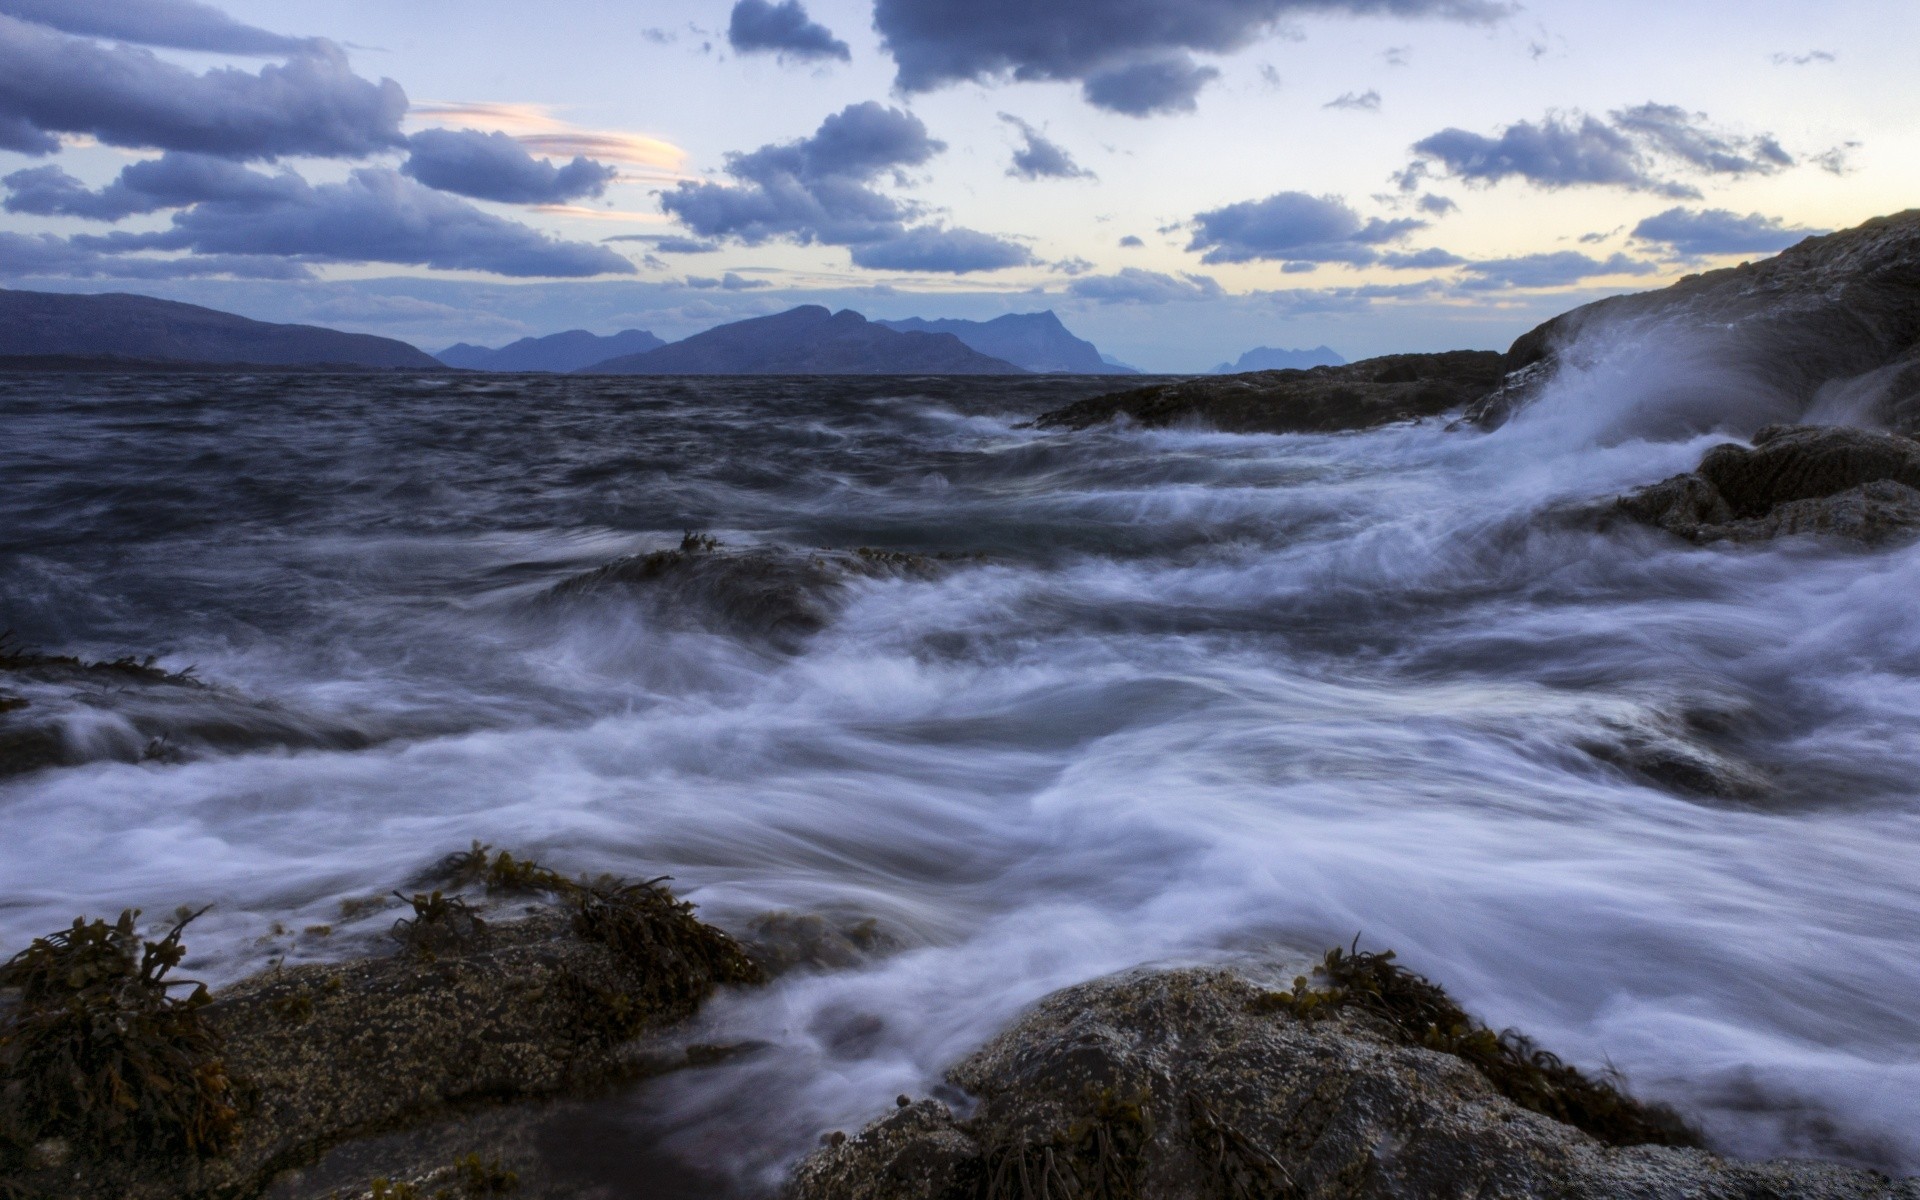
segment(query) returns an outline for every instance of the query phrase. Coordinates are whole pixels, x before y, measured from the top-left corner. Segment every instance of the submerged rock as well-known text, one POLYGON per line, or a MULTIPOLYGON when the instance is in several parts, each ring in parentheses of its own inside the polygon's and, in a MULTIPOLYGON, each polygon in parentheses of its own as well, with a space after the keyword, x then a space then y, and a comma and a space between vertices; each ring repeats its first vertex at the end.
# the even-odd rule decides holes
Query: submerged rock
POLYGON ((1676 476, 1618 499, 1617 510, 1638 522, 1652 525, 1699 544, 1721 541, 1759 541, 1792 534, 1821 533, 1874 545, 1920 532, 1920 442, 1905 436, 1844 427, 1774 426, 1759 431, 1751 448, 1728 442, 1709 450, 1694 473, 1676 476))
MULTIPOLYGON (((1615 1144, 1537 1110, 1548 1106, 1522 1082, 1501 1086, 1475 1062, 1492 1033, 1430 1026, 1423 1037, 1367 992, 1321 1011, 1300 988, 1281 994, 1234 970, 1179 970, 1128 974, 1058 992, 950 1073, 952 1082, 978 1097, 978 1108, 964 1120, 935 1100, 908 1103, 851 1138, 837 1136, 799 1165, 790 1183, 791 1200, 1023 1200, 1027 1197, 1150 1197, 1154 1200, 1268 1200, 1462 1196, 1718 1200, 1750 1197, 1920 1200, 1920 1187, 1860 1170, 1807 1162, 1734 1163, 1688 1145, 1685 1127, 1613 1093, 1643 1125, 1598 1126, 1615 1144)), ((1548 1101, 1567 1069, 1545 1058, 1548 1101)))
POLYGON ((545 594, 550 602, 614 596, 646 599, 662 616, 740 636, 761 638, 790 649, 827 626, 843 604, 848 584, 860 579, 932 578, 960 559, 875 549, 798 551, 779 547, 731 548, 707 537, 689 534, 677 548, 627 557, 561 581, 545 594))
POLYGON ((1226 432, 1321 433, 1369 429, 1396 422, 1444 414, 1480 400, 1500 385, 1506 370, 1503 357, 1496 352, 1456 351, 1446 353, 1393 355, 1344 365, 1195 378, 1087 399, 1043 414, 1036 422, 1042 428, 1085 429, 1123 415, 1144 426, 1161 427, 1192 420, 1226 432))
POLYGON ((1532 398, 1563 362, 1578 358, 1582 340, 1609 330, 1639 328, 1692 338, 1717 361, 1742 370, 1805 414, 1824 389, 1844 390, 1855 417, 1905 431, 1920 431, 1920 210, 1911 210, 1829 235, 1809 238, 1770 259, 1688 277, 1664 290, 1612 297, 1564 313, 1520 337, 1506 355, 1509 383, 1469 410, 1470 421, 1497 427, 1532 398))
POLYGON ((129 916, 121 928, 85 926, 42 940, 0 972, 0 987, 20 989, 4 1011, 0 1048, 8 1069, 0 1106, 0 1195, 57 1195, 75 1200, 257 1195, 279 1174, 346 1140, 422 1125, 474 1106, 569 1093, 679 1066, 700 1057, 687 1047, 667 1056, 640 1041, 691 1015, 717 986, 758 981, 762 974, 736 943, 657 885, 574 884, 524 862, 505 883, 558 887, 565 907, 491 926, 465 900, 434 894, 412 898, 413 917, 396 925, 397 952, 388 956, 270 971, 208 997, 169 998, 163 978, 149 978, 149 948, 178 947, 179 939, 141 945, 129 916), (53 981, 35 991, 22 964, 54 967, 32 975, 53 981), (197 1090, 198 1105, 182 1109, 181 1088, 197 1090), (68 948, 78 936, 87 954, 84 961, 68 948), (422 926, 439 926, 444 936, 424 937, 422 926))
POLYGON ((0 777, 53 767, 97 761, 178 761, 208 754, 278 747, 301 749, 360 749, 374 741, 367 731, 335 721, 324 721, 202 681, 189 672, 167 672, 147 660, 85 661, 75 657, 39 654, 0 644, 0 777))

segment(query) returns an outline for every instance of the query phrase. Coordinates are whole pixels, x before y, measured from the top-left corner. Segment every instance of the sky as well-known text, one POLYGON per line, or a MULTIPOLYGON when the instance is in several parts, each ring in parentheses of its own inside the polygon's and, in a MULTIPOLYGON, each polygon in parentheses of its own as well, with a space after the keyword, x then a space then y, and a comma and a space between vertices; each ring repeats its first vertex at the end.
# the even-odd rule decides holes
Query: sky
POLYGON ((1049 308, 1112 356, 1152 371, 1199 371, 1256 346, 1330 346, 1347 356, 1504 345, 1539 321, 1587 300, 1770 254, 1805 236, 1920 205, 1920 86, 1911 81, 1920 7, 1905 0, 1609 0, 657 0, 406 0, 0 0, 0 287, 151 293, 246 314, 395 336, 430 349, 577 329, 646 328, 667 339, 806 302, 854 308, 874 317, 988 317, 1049 308))

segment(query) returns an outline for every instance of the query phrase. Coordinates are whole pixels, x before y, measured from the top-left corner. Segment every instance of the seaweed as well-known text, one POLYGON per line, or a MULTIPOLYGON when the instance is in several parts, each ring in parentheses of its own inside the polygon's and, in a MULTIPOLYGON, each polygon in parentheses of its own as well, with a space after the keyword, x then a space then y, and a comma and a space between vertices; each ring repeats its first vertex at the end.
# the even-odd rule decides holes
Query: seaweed
POLYGON ((1295 979, 1291 993, 1270 993, 1266 1003, 1305 1019, 1318 1019, 1346 1009, 1362 1012, 1385 1024, 1402 1042, 1450 1054, 1469 1063, 1506 1097, 1523 1107, 1575 1127, 1611 1145, 1701 1146, 1702 1138, 1669 1106, 1636 1100, 1624 1091, 1624 1080, 1611 1068, 1599 1079, 1589 1077, 1512 1029, 1494 1032, 1464 1012, 1443 988, 1395 963, 1394 951, 1360 952, 1357 937, 1351 947, 1330 949, 1312 973, 1329 986, 1314 989, 1305 975, 1295 979))
POLYGON ((389 934, 414 954, 430 961, 444 954, 461 954, 490 945, 491 937, 485 922, 468 902, 457 896, 449 897, 437 890, 427 894, 416 893, 410 897, 398 892, 394 893, 411 906, 414 915, 396 920, 389 934))
POLYGON ((1153 1133, 1153 1121, 1146 1107, 1150 1095, 1145 1091, 1129 1094, 1090 1085, 1086 1089, 1087 1114, 1048 1140, 1000 1147, 986 1155, 983 1200, 1141 1200, 1144 1164, 1141 1156, 1153 1133))
POLYGON ((1210 1103, 1196 1093, 1187 1093, 1189 1114, 1188 1133, 1202 1164, 1212 1176, 1220 1194, 1228 1200, 1279 1200, 1293 1193, 1295 1185, 1289 1173, 1277 1158, 1218 1115, 1210 1103))
POLYGON ((454 1163, 454 1173, 459 1188, 469 1197, 479 1197, 509 1194, 519 1188, 518 1173, 504 1168, 499 1157, 484 1161, 477 1152, 464 1155, 454 1163))
POLYGON ((163 683, 196 687, 208 686, 195 675, 195 668, 191 666, 176 672, 156 667, 157 656, 151 655, 141 658, 128 655, 116 659, 90 661, 68 655, 50 655, 27 649, 17 639, 13 629, 0 631, 0 671, 20 671, 51 667, 57 667, 107 675, 117 675, 150 683, 163 683))
POLYGON ((186 953, 180 935, 199 912, 182 918, 158 941, 143 940, 136 928, 139 910, 125 910, 114 924, 77 918, 71 927, 42 937, 0 967, 0 985, 16 994, 0 1026, 0 1148, 0 1157, 21 1161, 30 1147, 48 1138, 64 1139, 78 1150, 103 1159, 217 1154, 231 1142, 237 1115, 216 1032, 202 1016, 209 999, 204 983, 167 978, 186 953), (172 993, 183 986, 193 989, 184 999, 172 993))
POLYGON ((443 860, 438 874, 454 886, 484 886, 489 893, 569 893, 580 886, 529 858, 517 858, 505 849, 491 854, 490 846, 475 839, 468 851, 458 852, 443 860))
POLYGON ((650 1011, 691 1012, 716 983, 761 983, 762 972, 732 937, 696 919, 692 904, 678 899, 662 885, 668 876, 640 883, 609 881, 571 887, 568 895, 574 909, 573 926, 579 936, 605 945, 643 980, 638 1000, 650 1011))

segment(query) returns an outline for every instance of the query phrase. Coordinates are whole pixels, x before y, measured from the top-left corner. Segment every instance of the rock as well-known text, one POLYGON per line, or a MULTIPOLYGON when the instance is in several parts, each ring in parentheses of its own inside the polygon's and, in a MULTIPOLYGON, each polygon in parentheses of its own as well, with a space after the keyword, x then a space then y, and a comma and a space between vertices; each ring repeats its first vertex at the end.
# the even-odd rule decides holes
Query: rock
POLYGON ((1629 517, 1700 544, 1724 540, 1750 542, 1797 534, 1818 533, 1874 545, 1910 536, 1920 528, 1920 441, 1899 435, 1842 427, 1812 426, 1773 426, 1756 433, 1752 449, 1731 442, 1709 449, 1695 473, 1676 476, 1618 499, 1617 510, 1629 517))
POLYGON ((1471 422, 1496 427, 1527 402, 1563 361, 1578 360, 1583 340, 1608 331, 1643 328, 1692 337, 1717 361, 1741 368, 1783 396, 1804 417, 1824 388, 1866 384, 1859 416, 1903 431, 1920 431, 1920 210, 1911 210, 1830 235, 1809 238, 1770 259, 1689 277, 1664 290, 1607 298, 1560 315, 1522 336, 1510 348, 1504 365, 1510 374, 1527 371, 1468 411, 1471 422))
POLYGON ((1157 428, 1191 420, 1226 432, 1321 433, 1369 429, 1396 422, 1440 415, 1477 402, 1501 384, 1505 371, 1503 356, 1493 352, 1457 351, 1447 353, 1394 355, 1343 365, 1190 379, 1091 398, 1043 414, 1035 423, 1042 428, 1084 429, 1124 415, 1142 425, 1157 428))
POLYGON ((346 723, 313 717, 200 680, 190 672, 168 672, 147 661, 126 658, 109 662, 88 662, 74 657, 39 654, 0 644, 0 777, 41 769, 97 761, 180 761, 208 754, 269 748, 360 749, 374 742, 368 731, 346 723))
POLYGON ((951 1081, 978 1097, 978 1109, 964 1120, 933 1100, 896 1111, 802 1161, 789 1183, 790 1200, 996 1200, 1044 1196, 1134 1196, 1165 1200, 1242 1200, 1248 1198, 1554 1197, 1558 1200, 1731 1200, 1735 1198, 1920 1200, 1920 1187, 1861 1170, 1808 1162, 1735 1163, 1686 1145, 1615 1145, 1514 1102, 1463 1057, 1427 1048, 1369 1013, 1350 1007, 1314 1020, 1243 972, 1193 969, 1126 974, 1058 992, 951 1072, 951 1081))
POLYGON ((684 622, 740 636, 765 639, 790 651, 825 627, 840 610, 848 584, 858 579, 931 578, 961 559, 956 556, 932 556, 868 548, 803 552, 779 547, 732 548, 700 535, 688 535, 678 548, 627 557, 561 581, 545 594, 549 602, 598 597, 644 598, 665 620, 684 622))
MULTIPOLYGON (((256 1196, 280 1173, 349 1140, 423 1125, 475 1107, 571 1093, 715 1058, 690 1047, 658 1047, 649 1041, 692 1014, 715 987, 759 981, 762 974, 727 935, 701 923, 663 888, 605 883, 573 886, 566 905, 508 924, 463 921, 459 939, 424 942, 403 922, 403 945, 387 956, 272 971, 232 985, 195 1009, 219 1055, 195 1068, 195 1078, 218 1080, 227 1110, 219 1151, 164 1151, 149 1139, 137 1156, 111 1147, 78 1147, 64 1167, 34 1169, 26 1153, 9 1149, 9 1135, 35 1141, 50 1133, 99 1138, 99 1126, 34 1130, 33 1121, 64 1120, 17 1109, 21 1096, 9 1095, 0 1115, 0 1195, 55 1193, 73 1200, 256 1196)), ((9 1018, 0 1047, 29 1028, 9 1018)), ((35 1079, 20 1076, 9 1085, 32 1089, 35 1079)), ((438 893, 413 904, 445 903, 438 893)))

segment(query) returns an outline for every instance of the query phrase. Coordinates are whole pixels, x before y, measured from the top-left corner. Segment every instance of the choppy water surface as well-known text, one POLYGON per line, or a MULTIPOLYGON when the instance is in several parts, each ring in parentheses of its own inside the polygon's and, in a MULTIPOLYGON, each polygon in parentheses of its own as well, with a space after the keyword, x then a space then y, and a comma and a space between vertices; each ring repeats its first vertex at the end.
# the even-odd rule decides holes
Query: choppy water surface
POLYGON ((914 1092, 1046 990, 1137 963, 1312 952, 1360 934, 1446 984, 1493 1024, 1515 1024, 1582 1066, 1616 1065, 1640 1092, 1677 1103, 1736 1155, 1819 1154, 1920 1171, 1920 621, 1920 550, 1865 553, 1808 542, 1702 551, 1541 513, 1691 467, 1716 421, 1738 434, 1772 415, 1762 390, 1732 388, 1705 423, 1680 362, 1592 368, 1498 434, 1448 433, 1433 423, 1347 437, 1230 437, 1200 431, 1049 433, 1019 427, 1036 412, 1101 389, 1085 381, 667 382, 645 380, 288 378, 11 379, 0 383, 0 622, 37 646, 99 658, 133 652, 374 737, 365 750, 230 754, 176 765, 100 763, 0 782, 0 944, 10 948, 83 912, 215 903, 190 939, 200 975, 228 979, 269 962, 365 951, 391 913, 316 940, 271 933, 337 919, 342 898, 381 893, 477 837, 570 869, 672 876, 708 917, 737 928, 768 909, 874 917, 907 948, 862 970, 801 975, 714 1008, 726 1035, 775 1045, 741 1064, 664 1080, 595 1143, 617 1177, 622 1129, 753 1189, 830 1128, 850 1129, 914 1092), (795 649, 658 605, 531 603, 558 579, 624 554, 674 545, 691 529, 733 546, 874 547, 980 555, 932 579, 857 580, 832 623, 795 649), (1624 739, 1691 744, 1767 781, 1760 799, 1722 802, 1674 795, 1587 752, 1624 739))

